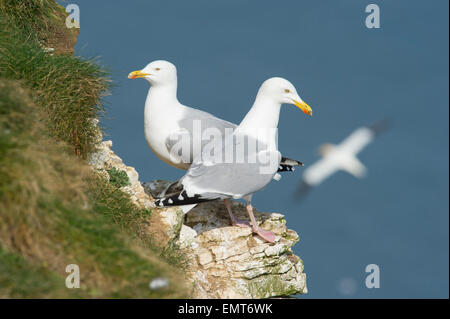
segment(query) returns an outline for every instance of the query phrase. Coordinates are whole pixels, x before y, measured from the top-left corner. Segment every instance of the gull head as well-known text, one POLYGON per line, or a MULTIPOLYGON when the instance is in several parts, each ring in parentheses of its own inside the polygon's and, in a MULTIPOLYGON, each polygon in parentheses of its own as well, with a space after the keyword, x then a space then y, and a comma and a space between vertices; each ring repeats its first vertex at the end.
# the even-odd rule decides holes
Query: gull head
POLYGON ((152 85, 165 85, 176 84, 177 80, 177 71, 175 65, 167 61, 162 60, 158 60, 150 63, 145 67, 141 70, 131 72, 128 76, 129 79, 133 79, 142 78, 146 79, 152 85))
POLYGON ((272 100, 273 102, 281 104, 291 104, 296 106, 302 110, 306 115, 312 116, 312 110, 309 105, 302 100, 299 95, 294 85, 287 80, 283 78, 278 77, 274 77, 265 81, 262 85, 257 95, 261 95, 272 100))
POLYGON ((327 156, 332 151, 336 148, 335 147, 333 144, 329 143, 324 143, 326 144, 322 144, 319 148, 319 154, 323 157, 327 156))

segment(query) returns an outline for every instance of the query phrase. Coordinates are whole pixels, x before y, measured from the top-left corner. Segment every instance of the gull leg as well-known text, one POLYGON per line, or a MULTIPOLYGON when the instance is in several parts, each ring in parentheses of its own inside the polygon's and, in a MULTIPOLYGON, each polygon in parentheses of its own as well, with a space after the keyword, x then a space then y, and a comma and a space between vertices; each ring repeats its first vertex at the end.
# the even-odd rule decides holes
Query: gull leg
POLYGON ((262 229, 264 228, 259 227, 254 216, 253 212, 253 208, 250 202, 250 200, 247 200, 246 208, 251 220, 252 228, 253 232, 255 233, 265 240, 271 243, 275 242, 275 235, 273 232, 262 229))
POLYGON ((230 200, 228 199, 224 199, 224 202, 231 219, 231 222, 233 226, 244 227, 250 227, 250 223, 246 222, 239 219, 233 214, 231 209, 230 200))

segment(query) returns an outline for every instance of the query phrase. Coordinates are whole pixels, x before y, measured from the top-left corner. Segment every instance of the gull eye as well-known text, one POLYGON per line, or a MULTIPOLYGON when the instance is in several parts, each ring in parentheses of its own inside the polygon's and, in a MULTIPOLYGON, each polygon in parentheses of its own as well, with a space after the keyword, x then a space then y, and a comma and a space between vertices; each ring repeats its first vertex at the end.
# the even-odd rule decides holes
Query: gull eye
POLYGON ((290 90, 289 89, 285 89, 284 92, 286 93, 290 93, 290 90))
POLYGON ((159 71, 161 69, 157 67, 157 68, 154 69, 157 71, 159 71))

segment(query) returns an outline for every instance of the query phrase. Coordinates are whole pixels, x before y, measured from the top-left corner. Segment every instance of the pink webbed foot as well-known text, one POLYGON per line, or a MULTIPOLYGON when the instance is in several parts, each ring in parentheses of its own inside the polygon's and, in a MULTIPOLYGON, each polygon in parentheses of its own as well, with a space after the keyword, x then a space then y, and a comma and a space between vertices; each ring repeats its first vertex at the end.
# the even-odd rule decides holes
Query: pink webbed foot
POLYGON ((253 227, 253 232, 268 242, 272 243, 276 241, 275 240, 276 238, 274 233, 270 231, 265 230, 257 226, 258 227, 253 227))
POLYGON ((231 223, 233 226, 244 227, 242 228, 246 227, 250 227, 250 223, 246 221, 241 220, 237 218, 233 218, 232 220, 231 218, 231 223))

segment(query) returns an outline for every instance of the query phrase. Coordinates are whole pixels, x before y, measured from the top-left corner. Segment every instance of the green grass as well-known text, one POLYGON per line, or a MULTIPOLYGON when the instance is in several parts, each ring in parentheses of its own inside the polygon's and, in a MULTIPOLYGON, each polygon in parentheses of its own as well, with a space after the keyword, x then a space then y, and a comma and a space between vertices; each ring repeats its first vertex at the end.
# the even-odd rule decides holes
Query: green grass
POLYGON ((61 9, 55 1, 25 0, 0 0, 0 11, 7 16, 14 25, 15 28, 22 30, 28 35, 34 37, 34 40, 48 39, 49 37, 53 35, 51 31, 53 28, 53 21, 57 20, 57 16, 61 9))
POLYGON ((18 82, 0 79, 0 148, 2 155, 0 163, 0 264, 8 272, 0 276, 0 296, 15 297, 155 297, 179 297, 187 295, 182 283, 180 258, 176 250, 168 251, 160 249, 147 230, 151 211, 139 208, 133 204, 127 194, 121 192, 119 188, 93 173, 81 159, 61 151, 61 145, 53 143, 52 138, 41 135, 44 125, 38 118, 43 115, 18 82), (64 290, 65 266, 73 263, 78 264, 82 273, 82 286, 80 290, 64 290), (151 291, 148 287, 149 280, 162 275, 171 279, 171 287, 162 291, 151 291), (32 281, 32 290, 28 291, 24 286, 27 281, 32 281), (42 279, 40 273, 46 274, 42 279))
POLYGON ((84 161, 96 147, 98 131, 92 120, 102 111, 100 102, 108 87, 104 72, 92 62, 66 54, 51 55, 44 52, 39 42, 52 40, 51 35, 58 30, 58 24, 63 25, 58 13, 61 9, 50 0, 0 1, 0 11, 7 16, 0 17, 0 140, 0 298, 77 298, 81 297, 120 298, 167 298, 188 296, 183 270, 185 258, 174 246, 160 248, 149 232, 149 226, 151 211, 137 207, 120 188, 129 182, 125 172, 110 170, 110 181, 96 175, 84 161), (81 289, 69 289, 65 287, 65 269, 68 264, 78 264, 81 272, 81 289), (169 288, 155 291, 149 290, 150 279, 161 276, 169 278, 169 288), (31 25, 23 25, 28 18, 34 19, 31 25))
POLYGON ((75 297, 78 291, 70 291, 62 284, 65 280, 62 276, 50 271, 44 266, 36 264, 31 264, 20 255, 0 248, 0 298, 4 298, 8 297, 13 298, 45 298, 57 294, 58 296, 68 298, 72 293, 75 297))
POLYGON ((120 171, 114 167, 111 169, 106 171, 109 173, 110 183, 118 187, 122 187, 131 185, 129 181, 129 180, 128 176, 125 171, 120 171))
MULTIPOLYGON (((44 15, 43 10, 56 10, 53 5, 48 5, 51 1, 22 1, 34 9, 28 14, 24 14, 22 2, 9 0, 10 6, 5 6, 1 11, 9 13, 14 12, 16 7, 20 13, 7 15, 0 19, 0 74, 3 78, 21 81, 24 85, 32 91, 33 98, 44 110, 48 116, 47 127, 51 135, 70 145, 74 154, 86 158, 95 148, 98 131, 92 120, 98 117, 103 110, 101 106, 101 97, 107 93, 108 83, 105 72, 91 60, 86 60, 66 54, 59 55, 45 52, 39 42, 32 40, 43 30, 57 28, 50 26, 51 17, 56 17, 57 13, 44 15), (38 17, 46 16, 45 27, 37 27, 36 33, 29 30, 35 24, 40 25, 38 17), (24 29, 15 26, 22 26, 27 18, 35 22, 24 29), (39 14, 32 19, 28 16, 35 11, 39 14), (19 3, 15 8, 11 3, 19 3), (37 3, 33 7, 31 3, 37 3)), ((55 22, 61 28, 65 28, 64 21, 55 22)))
POLYGON ((78 29, 69 29, 61 27, 61 22, 64 22, 66 16, 65 9, 57 4, 55 1, 41 0, 0 0, 0 14, 5 18, 7 23, 11 29, 18 30, 22 34, 22 38, 27 41, 37 43, 46 47, 52 47, 56 49, 56 52, 63 53, 71 53, 78 33, 78 29))

